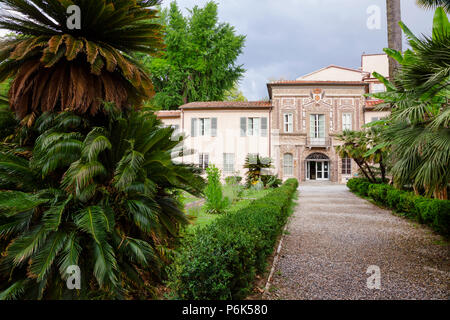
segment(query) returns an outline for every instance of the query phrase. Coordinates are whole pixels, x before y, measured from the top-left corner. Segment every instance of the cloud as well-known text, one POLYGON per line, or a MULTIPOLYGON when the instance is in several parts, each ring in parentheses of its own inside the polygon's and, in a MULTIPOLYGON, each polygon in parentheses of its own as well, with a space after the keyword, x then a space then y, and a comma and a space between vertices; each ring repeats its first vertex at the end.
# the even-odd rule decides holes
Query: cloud
MULTIPOLYGON (((360 57, 362 53, 380 53, 387 44, 387 37, 385 11, 385 0, 237 0, 222 0, 217 2, 219 6, 219 20, 235 26, 237 32, 247 36, 245 50, 238 60, 248 70, 239 85, 248 99, 259 99, 267 96, 266 82, 271 78, 277 79, 282 78, 293 79, 325 66, 333 64, 356 68, 360 66, 360 57), (368 17, 366 10, 370 5, 378 5, 381 10, 381 30, 369 30, 366 24, 368 17)), ((402 19, 416 33, 429 33, 432 19, 432 12, 418 8, 412 0, 402 0, 402 19)), ((203 6, 207 0, 178 0, 177 2, 181 8, 191 8, 196 5, 203 6)), ((162 6, 168 6, 170 2, 166 1, 162 6)))

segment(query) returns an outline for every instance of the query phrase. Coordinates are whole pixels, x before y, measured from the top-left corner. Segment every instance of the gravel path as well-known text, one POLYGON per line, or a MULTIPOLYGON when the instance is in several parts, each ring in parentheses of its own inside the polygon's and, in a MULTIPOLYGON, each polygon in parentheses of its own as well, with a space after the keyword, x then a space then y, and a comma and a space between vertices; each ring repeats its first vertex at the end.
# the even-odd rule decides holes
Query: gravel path
POLYGON ((440 236, 433 234, 429 229, 402 218, 394 216, 391 212, 382 209, 354 195, 343 185, 319 184, 307 184, 300 187, 299 203, 294 214, 291 218, 282 246, 269 292, 265 295, 265 299, 450 299, 450 256, 449 247, 440 236), (380 268, 381 286, 380 290, 367 288, 367 268, 373 264, 380 268))

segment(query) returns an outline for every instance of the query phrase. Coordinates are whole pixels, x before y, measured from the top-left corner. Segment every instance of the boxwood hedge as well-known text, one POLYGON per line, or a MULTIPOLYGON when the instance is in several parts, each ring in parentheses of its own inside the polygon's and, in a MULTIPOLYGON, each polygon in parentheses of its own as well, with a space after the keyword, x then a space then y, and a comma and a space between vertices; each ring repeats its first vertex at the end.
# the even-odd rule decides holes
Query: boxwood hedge
POLYGON ((347 185, 350 190, 360 195, 372 198, 378 204, 389 208, 407 217, 415 219, 421 223, 429 225, 436 231, 448 237, 450 236, 450 201, 426 198, 422 196, 418 196, 411 192, 399 190, 390 185, 382 184, 373 184, 364 179, 358 178, 348 180, 347 185))
POLYGON ((253 282, 257 273, 261 273, 265 270, 267 257, 272 253, 278 236, 287 220, 293 196, 298 186, 298 180, 289 178, 281 187, 275 189, 265 196, 252 202, 249 206, 231 214, 227 214, 217 219, 208 225, 197 229, 193 234, 186 237, 177 253, 170 272, 169 285, 180 299, 240 299, 249 294, 253 282))

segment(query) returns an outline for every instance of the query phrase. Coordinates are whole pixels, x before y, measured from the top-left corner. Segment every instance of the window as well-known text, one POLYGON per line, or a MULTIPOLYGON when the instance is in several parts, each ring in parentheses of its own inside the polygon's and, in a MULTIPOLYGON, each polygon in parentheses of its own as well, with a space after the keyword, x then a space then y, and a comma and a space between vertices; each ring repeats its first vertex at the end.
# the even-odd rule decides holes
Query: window
POLYGON ((224 153, 223 166, 223 171, 226 173, 233 173, 234 171, 234 154, 232 153, 224 153))
POLYGON ((260 118, 248 118, 247 125, 248 123, 248 136, 259 136, 260 128, 260 118))
POLYGON ((377 121, 381 119, 378 117, 371 117, 371 122, 377 121))
POLYGON ((350 175, 351 173, 351 159, 349 158, 342 158, 342 174, 350 175))
POLYGON ((373 84, 372 85, 372 93, 385 92, 386 90, 385 86, 383 85, 385 84, 379 83, 375 83, 373 84))
POLYGON ((207 167, 208 169, 209 159, 209 155, 205 153, 200 153, 199 156, 199 168, 203 169, 204 171, 207 167))
POLYGON ((283 172, 284 176, 292 176, 293 174, 293 155, 291 154, 285 154, 283 158, 283 172))
POLYGON ((293 114, 291 113, 287 113, 289 114, 284 114, 284 132, 288 133, 292 133, 293 131, 293 114))
POLYGON ((211 119, 209 118, 200 118, 199 121, 199 136, 210 136, 211 124, 211 119))
POLYGON ((268 131, 267 125, 268 127, 267 117, 257 117, 259 118, 252 117, 246 118, 248 117, 241 117, 240 120, 240 135, 241 137, 252 136, 256 136, 267 137, 268 131))
POLYGON ((217 118, 191 118, 191 137, 202 136, 208 136, 215 137, 217 134, 217 118))
POLYGON ((352 130, 352 114, 350 113, 343 113, 342 116, 342 130, 352 130))

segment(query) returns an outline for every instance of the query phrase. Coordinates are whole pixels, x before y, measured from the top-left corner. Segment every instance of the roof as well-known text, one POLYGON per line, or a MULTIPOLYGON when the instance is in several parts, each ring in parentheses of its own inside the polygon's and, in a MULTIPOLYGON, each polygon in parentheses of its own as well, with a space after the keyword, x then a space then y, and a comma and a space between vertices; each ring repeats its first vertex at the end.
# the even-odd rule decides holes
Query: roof
POLYGON ((342 85, 346 86, 348 85, 352 86, 356 86, 363 85, 368 87, 369 83, 362 81, 322 81, 300 80, 283 80, 281 81, 276 81, 267 83, 267 87, 269 92, 269 97, 272 98, 272 86, 277 85, 283 86, 296 85, 342 85))
POLYGON ((384 100, 379 99, 375 99, 373 100, 366 100, 366 107, 373 107, 384 102, 384 100))
POLYGON ((181 111, 177 110, 161 110, 161 111, 154 112, 158 118, 175 118, 180 117, 181 111))
POLYGON ((296 79, 301 79, 309 76, 327 69, 334 68, 340 69, 353 72, 360 73, 369 73, 358 69, 354 69, 335 65, 330 65, 326 67, 325 67, 307 74, 302 76, 296 79))
POLYGON ((272 105, 270 101, 212 101, 208 102, 193 102, 180 106, 180 109, 261 109, 272 108, 272 105))

